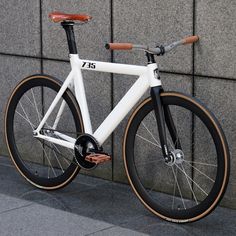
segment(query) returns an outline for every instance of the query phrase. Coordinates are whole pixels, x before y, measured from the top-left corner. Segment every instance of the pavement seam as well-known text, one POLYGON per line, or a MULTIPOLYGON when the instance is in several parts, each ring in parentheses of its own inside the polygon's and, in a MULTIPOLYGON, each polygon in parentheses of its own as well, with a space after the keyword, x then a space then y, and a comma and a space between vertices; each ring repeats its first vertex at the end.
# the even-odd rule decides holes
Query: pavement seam
POLYGON ((1 163, 0 166, 11 167, 11 168, 15 168, 15 166, 7 163, 1 163))
POLYGON ((112 225, 112 226, 107 227, 94 232, 87 234, 83 235, 86 236, 88 236, 93 235, 99 232, 105 231, 105 230, 117 227, 116 225, 112 225))
POLYGON ((10 212, 16 210, 24 208, 32 205, 36 203, 29 203, 29 204, 18 207, 17 207, 7 210, 0 212, 0 215, 2 215, 2 214, 10 212))

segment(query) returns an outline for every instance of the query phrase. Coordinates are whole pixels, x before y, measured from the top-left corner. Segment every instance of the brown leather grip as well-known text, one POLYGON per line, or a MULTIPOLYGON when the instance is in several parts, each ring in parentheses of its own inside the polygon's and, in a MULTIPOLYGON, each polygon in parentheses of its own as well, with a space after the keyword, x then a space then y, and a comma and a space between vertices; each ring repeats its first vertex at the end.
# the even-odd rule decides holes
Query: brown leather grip
POLYGON ((187 37, 183 39, 183 44, 190 44, 198 41, 199 40, 199 36, 189 36, 191 37, 187 37))
POLYGON ((109 43, 105 45, 106 48, 112 50, 131 50, 133 48, 133 44, 129 43, 109 43))

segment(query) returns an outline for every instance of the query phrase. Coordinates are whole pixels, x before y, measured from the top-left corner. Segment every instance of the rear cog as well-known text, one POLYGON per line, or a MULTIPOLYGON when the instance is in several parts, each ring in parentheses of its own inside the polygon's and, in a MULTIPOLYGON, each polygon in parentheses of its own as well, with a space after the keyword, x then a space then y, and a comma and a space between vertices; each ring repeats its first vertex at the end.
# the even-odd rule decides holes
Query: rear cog
POLYGON ((100 147, 98 143, 94 137, 88 134, 83 134, 78 137, 75 143, 75 150, 74 148, 75 156, 76 160, 79 166, 84 169, 89 170, 94 168, 98 165, 95 163, 93 163, 85 160, 86 156, 90 154, 91 152, 102 151, 102 147, 100 147))

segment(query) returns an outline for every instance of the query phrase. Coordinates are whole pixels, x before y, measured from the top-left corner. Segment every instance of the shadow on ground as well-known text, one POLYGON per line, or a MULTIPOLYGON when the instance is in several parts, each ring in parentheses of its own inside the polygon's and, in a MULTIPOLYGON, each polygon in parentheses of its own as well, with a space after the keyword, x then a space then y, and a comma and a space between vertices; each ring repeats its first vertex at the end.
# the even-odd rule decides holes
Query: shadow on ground
MULTIPOLYGON (((128 185, 120 184, 92 177, 82 175, 78 175, 76 179, 65 188, 55 191, 44 191, 37 189, 26 182, 7 158, 1 157, 0 162, 0 181, 1 185, 0 190, 0 217, 7 213, 15 214, 15 211, 21 209, 27 210, 27 208, 34 209, 34 205, 46 206, 53 209, 57 209, 67 213, 73 214, 108 223, 105 233, 96 234, 97 235, 118 235, 113 232, 109 233, 109 229, 116 226, 131 230, 133 235, 143 234, 154 235, 235 235, 236 231, 236 211, 219 207, 210 215, 202 220, 194 223, 178 225, 173 223, 166 222, 156 217, 144 208, 135 196, 128 185)), ((89 236, 95 234, 90 232, 89 236)), ((53 219, 49 219, 53 224, 53 219)))

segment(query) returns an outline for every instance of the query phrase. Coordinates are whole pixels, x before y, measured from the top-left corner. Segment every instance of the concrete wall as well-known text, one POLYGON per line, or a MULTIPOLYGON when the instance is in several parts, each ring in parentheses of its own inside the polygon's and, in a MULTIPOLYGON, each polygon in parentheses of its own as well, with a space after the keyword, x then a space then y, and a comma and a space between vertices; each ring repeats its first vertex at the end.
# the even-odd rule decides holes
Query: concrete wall
MULTIPOLYGON (((145 64, 145 58, 141 52, 116 52, 112 54, 104 48, 104 43, 112 41, 126 41, 147 44, 170 42, 188 35, 196 34, 200 35, 201 40, 194 49, 190 46, 180 48, 158 60, 162 73, 163 83, 166 90, 176 89, 183 92, 195 94, 199 98, 205 102, 208 107, 212 109, 224 128, 229 143, 231 154, 231 174, 229 186, 224 201, 224 205, 236 208, 236 102, 235 94, 236 88, 236 23, 235 18, 236 2, 231 0, 178 0, 149 0, 145 1, 137 0, 126 1, 122 0, 81 0, 77 1, 71 0, 26 0, 22 1, 6 0, 0 0, 0 14, 1 18, 0 25, 0 92, 1 96, 0 105, 1 112, 0 119, 0 155, 7 155, 3 134, 3 122, 4 108, 10 92, 18 81, 28 75, 41 72, 53 75, 63 80, 70 70, 65 32, 58 24, 54 24, 48 20, 48 13, 55 10, 75 13, 84 12, 94 17, 90 23, 75 28, 76 37, 81 58, 139 64, 145 64)), ((131 77, 89 72, 84 72, 85 83, 92 120, 93 127, 96 128, 118 101, 136 78, 131 77)), ((103 147, 113 155, 113 162, 97 168, 92 174, 98 176, 116 181, 127 182, 124 170, 121 152, 124 129, 127 119, 126 118, 103 147)))

